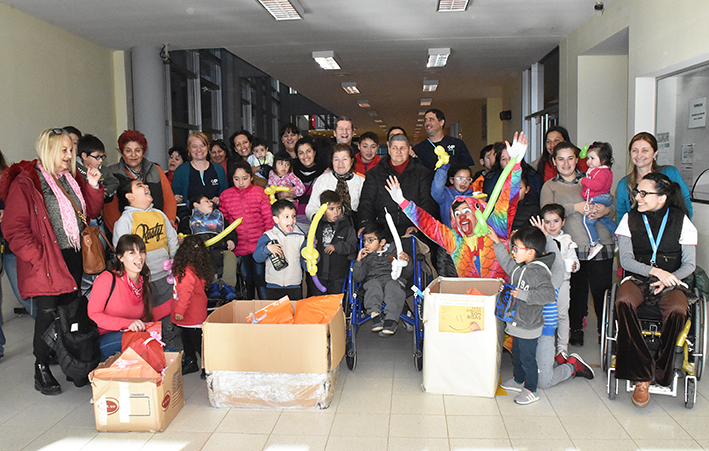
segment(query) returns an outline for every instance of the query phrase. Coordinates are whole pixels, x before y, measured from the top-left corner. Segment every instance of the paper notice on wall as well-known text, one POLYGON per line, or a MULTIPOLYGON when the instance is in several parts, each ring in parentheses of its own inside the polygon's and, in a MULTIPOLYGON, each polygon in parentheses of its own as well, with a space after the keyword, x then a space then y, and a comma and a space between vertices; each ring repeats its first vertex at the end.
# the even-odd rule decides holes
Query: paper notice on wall
POLYGON ((693 143, 691 144, 683 144, 681 148, 681 164, 691 164, 694 160, 694 150, 695 144, 693 143))
POLYGON ((439 305, 439 332, 460 333, 466 333, 484 330, 484 307, 480 306, 452 305, 439 305))
POLYGON ((689 121, 688 129, 697 128, 706 127, 706 97, 694 99, 690 102, 689 121))
POLYGON ((670 165, 674 165, 673 156, 671 149, 670 132, 664 132, 662 133, 657 133, 656 137, 658 144, 658 149, 657 164, 663 166, 670 165))

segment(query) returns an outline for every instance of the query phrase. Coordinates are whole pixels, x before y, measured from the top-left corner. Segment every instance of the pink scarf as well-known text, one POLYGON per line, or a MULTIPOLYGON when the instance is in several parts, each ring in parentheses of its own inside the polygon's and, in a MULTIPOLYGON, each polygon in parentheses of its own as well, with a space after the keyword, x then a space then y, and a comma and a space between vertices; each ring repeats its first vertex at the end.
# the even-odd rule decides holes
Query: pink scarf
MULTIPOLYGON (((57 180, 45 170, 40 162, 37 162, 37 166, 40 170, 42 175, 47 182, 58 202, 62 219, 64 231, 67 237, 69 242, 75 250, 79 251, 81 247, 78 222, 76 219, 76 212, 70 201, 57 184, 57 180)), ((80 201, 83 215, 85 215, 86 209, 86 205, 81 190, 73 176, 68 172, 62 172, 57 174, 58 177, 63 175, 80 201)))

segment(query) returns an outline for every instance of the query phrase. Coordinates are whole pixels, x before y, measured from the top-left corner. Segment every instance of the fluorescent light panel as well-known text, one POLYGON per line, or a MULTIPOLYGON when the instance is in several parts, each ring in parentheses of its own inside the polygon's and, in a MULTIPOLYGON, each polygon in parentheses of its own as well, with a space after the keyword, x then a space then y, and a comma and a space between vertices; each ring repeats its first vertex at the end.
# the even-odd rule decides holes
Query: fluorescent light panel
POLYGON ((377 115, 377 111, 373 110, 370 110, 367 112, 369 116, 374 117, 378 116, 377 115))
POLYGON ((461 12, 466 10, 471 0, 438 0, 437 12, 461 12))
POLYGON ((425 115, 425 111, 427 110, 420 109, 422 110, 418 110, 418 114, 419 116, 423 116, 425 115))
POLYGON ((274 18, 276 21, 293 20, 301 20, 303 10, 296 0, 257 0, 274 18))
POLYGON ((376 123, 381 123, 379 124, 383 123, 383 120, 379 118, 378 118, 374 119, 375 124, 376 123))
POLYGON ((432 48, 428 50, 428 57, 427 66, 428 68, 437 67, 442 67, 446 65, 448 57, 450 56, 451 50, 450 48, 432 48))
POLYGON ((361 92, 358 90, 356 82, 343 82, 341 85, 343 89, 346 93, 351 94, 357 94, 361 92))
POLYGON ((423 83, 423 92, 433 92, 437 90, 438 84, 438 80, 424 80, 423 83))
POLYGON ((341 68, 335 59, 334 51, 313 51, 312 54, 313 59, 319 64, 322 69, 327 70, 340 70, 341 68))
POLYGON ((432 98, 421 98, 420 101, 420 106, 430 106, 432 103, 432 98))
POLYGON ((363 108, 367 108, 371 107, 369 100, 358 100, 357 104, 358 102, 359 107, 363 108))

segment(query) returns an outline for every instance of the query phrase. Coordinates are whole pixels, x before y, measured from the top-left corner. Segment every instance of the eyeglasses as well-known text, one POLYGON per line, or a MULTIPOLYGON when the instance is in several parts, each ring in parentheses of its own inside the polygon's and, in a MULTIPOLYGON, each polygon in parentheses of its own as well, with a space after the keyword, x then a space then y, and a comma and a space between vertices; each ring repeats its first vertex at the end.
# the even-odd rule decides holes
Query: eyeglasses
POLYGON ((455 176, 454 179, 459 182, 471 182, 473 178, 469 177, 455 176))
POLYGON ((641 198, 644 198, 648 195, 652 194, 656 195, 660 195, 663 193, 655 192, 648 192, 643 190, 639 190, 636 188, 634 188, 632 192, 634 197, 640 194, 641 198))
POLYGON ((377 238, 365 238, 364 237, 363 242, 367 244, 379 241, 377 238))
POLYGON ((529 250, 530 248, 514 246, 514 244, 511 248, 511 252, 513 253, 517 252, 521 250, 529 250))
POLYGON ((89 154, 88 156, 92 157, 93 158, 98 161, 103 161, 106 157, 106 155, 95 155, 89 154))

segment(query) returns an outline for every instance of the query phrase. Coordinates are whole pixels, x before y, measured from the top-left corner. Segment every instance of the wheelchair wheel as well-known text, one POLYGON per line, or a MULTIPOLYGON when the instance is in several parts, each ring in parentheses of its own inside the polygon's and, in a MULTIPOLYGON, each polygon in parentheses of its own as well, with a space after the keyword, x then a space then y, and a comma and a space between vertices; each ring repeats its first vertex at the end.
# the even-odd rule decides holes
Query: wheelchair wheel
POLYGON ((685 407, 688 409, 692 409, 695 403, 696 399, 696 380, 693 378, 685 378, 685 407))
POLYGON ((353 370, 356 368, 357 362, 357 356, 356 349, 352 345, 352 340, 348 338, 346 357, 346 362, 348 369, 353 370))
POLYGON ((423 346, 424 342, 422 308, 423 308, 422 299, 417 299, 415 307, 415 321, 413 334, 413 351, 414 365, 417 371, 421 371, 423 367, 423 346))
POLYGON ((356 334, 357 333, 358 311, 357 305, 358 299, 353 297, 345 303, 348 305, 348 313, 346 317, 346 351, 345 356, 347 365, 350 370, 355 370, 357 363, 356 334))
POLYGON ((700 295, 700 298, 695 305, 695 313, 693 326, 694 338, 694 362, 695 372, 694 374, 697 380, 700 380, 702 375, 706 358, 707 346, 708 323, 709 319, 704 297, 700 295))
POLYGON ((601 337, 600 360, 602 367, 602 369, 605 373, 612 366, 613 348, 611 340, 615 335, 614 303, 616 294, 617 285, 613 285, 612 289, 606 291, 604 298, 603 314, 601 330, 601 337))
POLYGON ((421 371, 423 367, 423 338, 417 341, 416 335, 417 331, 415 329, 414 334, 414 341, 413 345, 414 349, 413 353, 414 361, 414 365, 417 371, 421 371), (420 348, 417 347, 418 344, 420 348))
POLYGON ((614 400, 616 398, 618 385, 618 380, 615 376, 615 372, 611 370, 608 374, 608 396, 610 400, 614 400))

